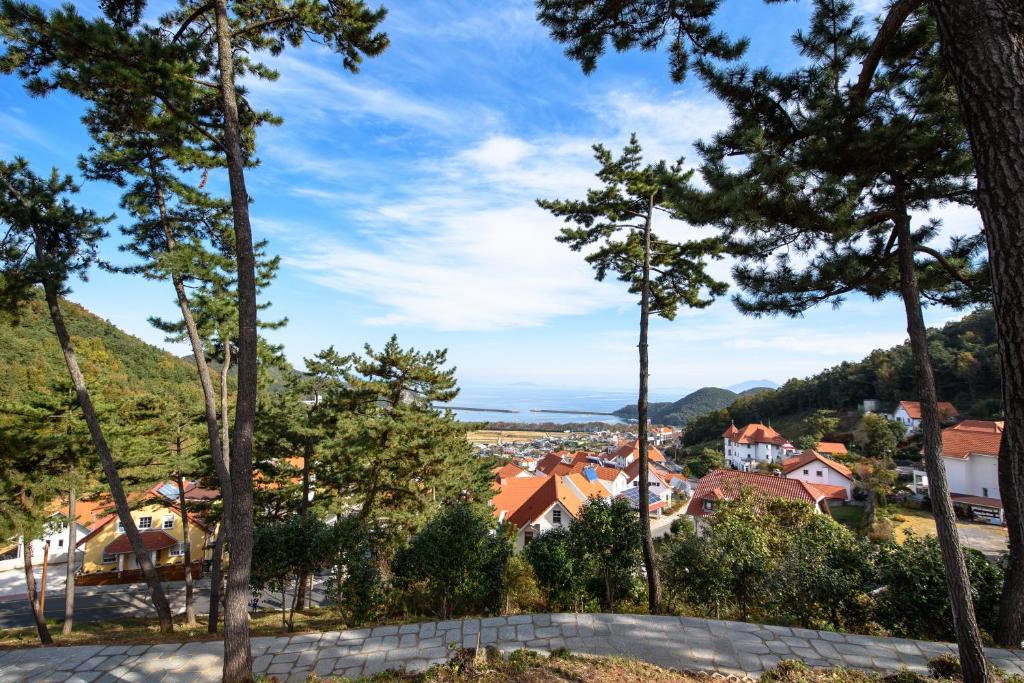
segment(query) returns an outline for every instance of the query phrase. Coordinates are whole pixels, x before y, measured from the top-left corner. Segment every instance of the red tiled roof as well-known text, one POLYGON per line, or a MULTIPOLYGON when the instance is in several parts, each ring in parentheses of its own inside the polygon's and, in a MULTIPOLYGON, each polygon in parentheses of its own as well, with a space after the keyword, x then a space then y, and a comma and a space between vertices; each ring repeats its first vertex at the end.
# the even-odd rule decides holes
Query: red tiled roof
POLYGON ((999 421, 966 420, 942 431, 943 455, 953 458, 966 459, 972 454, 998 456, 1001 441, 1005 422, 999 421))
MULTIPOLYGON (((921 419, 921 405, 919 401, 901 401, 899 406, 903 408, 911 419, 921 419)), ((959 415, 958 410, 949 402, 939 402, 938 405, 940 416, 944 419, 955 417, 959 415)))
POLYGON ((767 443, 781 446, 787 444, 787 440, 776 431, 770 427, 759 423, 751 423, 741 429, 737 429, 733 425, 722 435, 734 442, 742 444, 767 443))
POLYGON ((826 496, 822 492, 812 489, 802 481, 758 473, 751 473, 732 470, 719 469, 711 472, 700 479, 688 506, 687 513, 693 516, 704 516, 703 500, 735 499, 743 488, 750 488, 768 497, 800 501, 814 504, 826 496))
POLYGON ((812 462, 817 461, 821 462, 848 479, 853 479, 852 471, 844 465, 821 455, 817 452, 809 449, 801 454, 783 461, 783 473, 787 474, 812 462))
POLYGON ((598 478, 607 481, 613 481, 624 471, 619 469, 590 463, 577 463, 571 467, 571 473, 582 473, 584 469, 590 468, 595 472, 598 478))
POLYGON ((845 444, 838 442, 826 442, 822 441, 817 444, 816 450, 820 453, 828 455, 845 455, 849 453, 845 444))
MULTIPOLYGON (((612 452, 610 457, 627 457, 631 454, 639 459, 639 440, 634 440, 633 442, 622 446, 612 452)), ((661 462, 666 460, 664 454, 653 445, 648 444, 648 460, 652 462, 661 462)))
MULTIPOLYGON (((167 533, 161 530, 140 531, 140 536, 144 548, 148 551, 160 550, 177 545, 178 541, 167 533)), ((117 554, 132 553, 133 549, 126 534, 121 534, 114 539, 103 551, 107 554, 117 554)))
POLYGON ((965 494, 951 493, 950 496, 954 503, 961 503, 971 505, 976 505, 998 509, 1002 509, 1003 505, 1000 499, 987 497, 975 496, 965 494))

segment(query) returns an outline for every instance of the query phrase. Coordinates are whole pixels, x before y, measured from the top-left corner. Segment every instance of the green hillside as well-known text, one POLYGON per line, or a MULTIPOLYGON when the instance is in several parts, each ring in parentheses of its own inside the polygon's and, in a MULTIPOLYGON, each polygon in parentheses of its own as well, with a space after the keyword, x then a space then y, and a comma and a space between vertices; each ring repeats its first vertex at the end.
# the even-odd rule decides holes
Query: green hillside
MULTIPOLYGON (((845 362, 803 379, 791 379, 775 391, 750 393, 739 397, 729 405, 712 409, 690 420, 683 443, 691 445, 717 440, 730 423, 770 422, 779 430, 783 424, 792 427, 802 417, 820 408, 851 413, 866 399, 879 399, 884 411, 891 411, 900 400, 917 400, 909 342, 889 349, 876 350, 860 361, 845 362)), ((930 348, 940 400, 953 402, 963 417, 982 419, 998 418, 1001 414, 999 369, 994 318, 991 309, 981 309, 959 320, 929 331, 930 348)))
MULTIPOLYGON (((704 387, 674 402, 658 402, 650 404, 650 419, 653 423, 680 426, 686 425, 690 419, 728 406, 740 397, 766 390, 762 388, 751 389, 739 394, 727 389, 712 387, 704 387)), ((637 408, 634 404, 615 411, 615 415, 628 419, 637 419, 637 408)))
MULTIPOLYGON (((62 309, 84 373, 94 392, 101 396, 105 389, 111 392, 154 391, 162 387, 197 385, 194 366, 123 331, 77 304, 64 299, 62 309)), ((27 303, 16 317, 0 312, 0 402, 20 402, 33 393, 57 391, 70 385, 67 369, 44 302, 38 297, 27 303)))

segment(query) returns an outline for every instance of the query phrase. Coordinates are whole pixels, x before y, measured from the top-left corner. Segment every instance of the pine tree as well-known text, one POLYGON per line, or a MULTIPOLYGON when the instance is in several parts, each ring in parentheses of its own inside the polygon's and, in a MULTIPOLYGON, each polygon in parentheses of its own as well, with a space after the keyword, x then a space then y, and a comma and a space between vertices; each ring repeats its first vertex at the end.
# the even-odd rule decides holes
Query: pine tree
MULTIPOLYGON (((941 42, 943 61, 952 79, 976 164, 978 205, 992 265, 994 309, 998 320, 999 354, 1006 428, 999 460, 1000 493, 1007 521, 1010 550, 996 639, 1003 646, 1018 647, 1024 637, 1024 495, 1024 387, 1024 279, 1018 266, 1024 259, 1024 245, 1017 237, 1024 225, 1024 102, 1017 95, 1024 84, 1024 4, 999 0, 965 3, 954 0, 894 0, 879 21, 859 71, 856 86, 847 92, 853 106, 875 91, 877 66, 904 38, 916 12, 925 7, 938 26, 938 34, 927 38, 941 42)), ((568 44, 566 52, 590 73, 610 42, 616 50, 668 48, 672 79, 682 82, 692 62, 699 64, 716 58, 733 59, 743 53, 746 40, 732 40, 714 28, 713 19, 721 0, 680 0, 669 2, 634 0, 537 0, 538 17, 557 41, 568 44)))
POLYGON ((740 261, 733 273, 744 294, 734 298, 741 311, 754 315, 797 315, 820 302, 839 306, 847 293, 860 292, 877 299, 893 294, 903 299, 922 414, 922 434, 932 502, 945 563, 965 680, 980 681, 989 677, 971 599, 970 584, 956 526, 943 463, 938 398, 922 313, 922 299, 957 306, 984 300, 988 295, 987 269, 979 262, 980 236, 957 238, 945 254, 928 245, 940 226, 934 219, 914 229, 912 213, 948 203, 973 205, 973 163, 948 80, 939 62, 934 24, 923 12, 915 16, 880 64, 871 98, 852 105, 844 77, 853 64, 866 58, 870 45, 850 2, 843 0, 816 0, 809 31, 796 33, 794 41, 809 64, 789 74, 775 74, 765 69, 700 67, 706 83, 730 107, 732 125, 699 148, 705 161, 702 171, 711 189, 693 204, 696 218, 722 227, 740 261), (740 157, 745 163, 740 171, 726 160, 740 157))
POLYGON ((576 227, 564 227, 557 239, 577 251, 588 249, 586 260, 595 268, 597 280, 603 280, 610 271, 628 285, 629 292, 640 296, 638 429, 640 474, 639 512, 643 529, 643 546, 650 612, 657 613, 661 611, 661 591, 650 525, 648 491, 648 331, 650 314, 673 320, 679 307, 704 308, 726 290, 726 285, 715 280, 707 273, 705 258, 720 258, 722 242, 715 238, 678 243, 663 240, 653 233, 653 224, 660 212, 671 218, 678 218, 677 199, 687 194, 692 171, 683 171, 681 160, 670 167, 664 162, 643 166, 641 148, 634 134, 618 160, 600 144, 594 147, 596 158, 601 167, 596 176, 605 184, 602 188, 588 191, 586 200, 538 200, 538 205, 576 227))
POLYGON ((0 220, 7 225, 7 234, 0 257, 0 302, 12 308, 31 294, 33 286, 42 285, 52 322, 63 352, 70 376, 101 463, 118 514, 149 587, 162 632, 171 632, 173 624, 169 606, 153 564, 131 516, 126 495, 118 471, 96 412, 60 309, 59 297, 66 292, 68 280, 74 275, 83 276, 95 259, 98 241, 106 234, 102 226, 108 221, 89 211, 76 208, 66 196, 78 190, 70 177, 61 177, 55 170, 47 180, 36 176, 23 160, 0 164, 0 220))
POLYGON ((446 350, 424 352, 400 347, 394 335, 379 352, 367 345, 363 356, 356 354, 346 357, 340 373, 341 381, 323 396, 324 419, 329 420, 332 438, 324 444, 319 462, 318 487, 344 505, 347 500, 358 507, 360 520, 370 523, 384 521, 389 532, 395 536, 414 531, 447 500, 489 500, 492 477, 488 461, 475 456, 466 437, 468 426, 457 421, 452 411, 436 409, 433 404, 450 402, 458 394, 453 368, 445 368, 446 350))

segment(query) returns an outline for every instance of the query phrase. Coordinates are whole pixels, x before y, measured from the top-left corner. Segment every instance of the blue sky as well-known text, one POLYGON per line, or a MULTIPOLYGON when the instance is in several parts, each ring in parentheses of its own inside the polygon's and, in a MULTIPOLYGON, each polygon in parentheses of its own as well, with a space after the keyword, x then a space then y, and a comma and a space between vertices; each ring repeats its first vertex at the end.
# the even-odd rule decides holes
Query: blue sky
MULTIPOLYGON (((466 386, 530 381, 542 385, 624 390, 635 385, 638 307, 618 282, 597 283, 581 257, 553 240, 560 224, 533 204, 535 197, 579 197, 593 181, 592 143, 620 147, 635 130, 650 159, 694 158, 692 142, 711 135, 726 122, 724 111, 694 79, 681 86, 669 82, 665 53, 611 54, 586 78, 534 20, 532 2, 519 0, 391 0, 385 25, 393 46, 354 75, 344 72, 338 58, 312 44, 273 60, 282 75, 276 83, 250 83, 252 101, 285 117, 284 125, 259 133, 260 166, 248 173, 255 230, 284 261, 279 277, 265 295, 274 303, 270 315, 289 317, 289 326, 271 334, 294 363, 331 344, 347 353, 367 342, 378 346, 395 331, 404 345, 447 349, 466 386)), ((902 303, 851 298, 841 310, 820 309, 799 320, 744 318, 724 299, 704 311, 684 311, 674 322, 656 321, 652 329, 652 388, 664 393, 765 378, 781 382, 904 340, 902 303)), ((71 171, 89 141, 80 122, 82 103, 63 95, 31 100, 14 77, 0 77, 0 155, 23 154, 38 167, 71 171)), ((147 342, 167 346, 146 317, 175 313, 170 285, 96 271, 86 283, 74 283, 72 298, 147 342)), ((806 20, 808 2, 766 6, 749 0, 726 1, 721 22, 730 32, 751 37, 750 61, 788 67, 798 58, 786 37, 806 20)), ((86 184, 80 200, 102 213, 116 213, 118 194, 113 186, 86 184)), ((948 234, 975 230, 980 220, 972 211, 939 210, 948 234)), ((123 261, 115 222, 103 251, 106 258, 123 261)), ((959 317, 954 311, 926 310, 930 325, 959 317)), ((226 177, 211 173, 210 188, 226 193, 226 177)), ((691 229, 663 226, 671 235, 695 234, 691 229)), ((715 264, 717 274, 727 276, 729 264, 715 264)))

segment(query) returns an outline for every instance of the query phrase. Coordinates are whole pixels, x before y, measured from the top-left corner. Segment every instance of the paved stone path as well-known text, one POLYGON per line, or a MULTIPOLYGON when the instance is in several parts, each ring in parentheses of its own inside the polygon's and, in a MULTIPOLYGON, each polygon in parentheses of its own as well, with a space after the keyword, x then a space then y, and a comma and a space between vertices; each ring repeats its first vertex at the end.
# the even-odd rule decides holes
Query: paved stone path
MULTIPOLYGON (((420 670, 447 659, 452 645, 470 647, 493 645, 506 654, 521 647, 544 651, 564 647, 575 653, 630 656, 669 668, 754 676, 784 659, 799 658, 814 666, 843 666, 884 671, 904 667, 925 672, 929 658, 956 651, 954 646, 943 643, 870 637, 754 624, 688 618, 611 614, 541 614, 387 626, 365 629, 253 639, 254 669, 285 681, 305 681, 309 673, 340 678, 365 676, 388 669, 420 670)), ((62 681, 88 682, 129 681, 173 683, 219 681, 223 645, 218 640, 183 644, 86 646, 0 650, 0 683, 62 681)), ((1024 651, 986 650, 991 661, 1011 673, 1024 674, 1024 651)))

